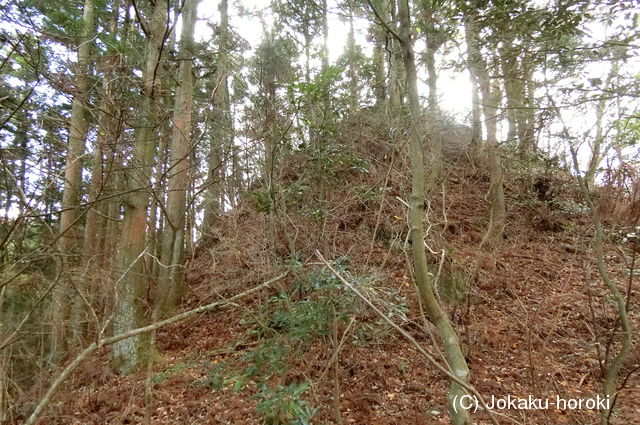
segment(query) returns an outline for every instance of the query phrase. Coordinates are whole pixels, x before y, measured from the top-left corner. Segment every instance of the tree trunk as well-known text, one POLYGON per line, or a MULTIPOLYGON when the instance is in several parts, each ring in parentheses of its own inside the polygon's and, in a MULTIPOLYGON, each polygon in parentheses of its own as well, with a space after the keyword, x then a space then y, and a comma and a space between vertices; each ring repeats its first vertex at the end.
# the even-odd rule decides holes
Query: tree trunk
POLYGON ((355 111, 358 107, 359 102, 358 95, 357 67, 356 46, 354 27, 353 16, 354 12, 351 1, 348 2, 349 8, 349 30, 347 40, 347 46, 346 50, 347 54, 348 68, 347 72, 349 81, 349 106, 352 111, 355 111))
MULTIPOLYGON (((78 223, 82 181, 82 158, 84 154, 86 138, 89 124, 86 117, 90 83, 89 79, 91 71, 91 38, 95 30, 95 13, 93 0, 85 0, 84 5, 82 24, 82 34, 77 48, 78 58, 76 76, 76 93, 73 99, 69 133, 69 139, 64 177, 64 183, 60 224, 60 236, 58 242, 58 247, 61 257, 60 261, 61 273, 59 284, 53 289, 52 318, 52 329, 50 349, 54 359, 58 358, 66 348, 67 339, 66 332, 70 310, 71 292, 74 286, 72 273, 78 264, 78 251, 80 235, 78 223)), ((81 324, 72 324, 73 329, 81 324)))
MULTIPOLYGON (((472 110, 472 119, 471 144, 476 154, 479 154, 482 141, 482 122, 481 103, 478 84, 478 76, 476 73, 476 67, 470 63, 471 59, 469 54, 467 54, 467 67, 469 71, 471 84, 472 110)), ((468 47, 472 42, 469 31, 464 31, 465 38, 465 42, 468 47)))
MULTIPOLYGON (((171 137, 169 124, 162 128, 157 151, 155 168, 154 173, 154 179, 156 183, 154 198, 151 203, 149 222, 149 248, 154 254, 156 258, 162 257, 162 237, 163 233, 161 224, 164 212, 163 208, 166 204, 166 188, 163 183, 165 172, 168 172, 168 164, 167 151, 168 139, 171 137)), ((162 266, 153 258, 149 265, 152 276, 158 277, 162 266)))
POLYGON ((511 40, 506 40, 503 45, 499 50, 500 56, 500 61, 502 69, 502 76, 506 101, 506 114, 508 126, 507 142, 514 142, 518 133, 518 110, 523 106, 518 102, 519 96, 518 96, 519 76, 516 50, 513 48, 511 40))
POLYGON ((435 111, 439 110, 437 88, 437 76, 435 55, 442 45, 444 41, 434 23, 435 22, 433 5, 429 2, 421 2, 423 20, 425 27, 424 31, 426 44, 426 49, 423 55, 427 71, 427 82, 429 90, 428 96, 428 106, 431 111, 435 111))
POLYGON ((224 174, 223 164, 225 153, 232 149, 232 123, 230 109, 230 104, 228 84, 229 66, 229 51, 230 47, 228 13, 228 0, 221 0, 219 5, 220 17, 220 23, 218 39, 218 45, 219 51, 216 70, 214 76, 214 88, 212 97, 213 115, 213 132, 209 160, 209 176, 211 180, 207 195, 203 226, 206 231, 214 225, 218 216, 224 208, 222 198, 224 174))
POLYGON ((103 203, 98 201, 105 191, 107 183, 107 174, 114 170, 106 168, 107 163, 106 156, 109 151, 114 152, 119 138, 119 133, 116 122, 118 106, 113 99, 114 92, 115 68, 119 56, 109 52, 103 59, 105 63, 104 72, 104 86, 102 92, 97 121, 98 127, 92 165, 92 173, 88 196, 89 203, 86 214, 83 251, 84 266, 95 265, 99 264, 98 255, 101 251, 101 246, 99 238, 99 226, 100 216, 99 212, 103 203))
POLYGON ((442 130, 440 122, 440 116, 437 91, 437 76, 435 55, 441 44, 437 37, 437 30, 431 23, 433 20, 433 13, 430 9, 425 7, 423 10, 424 20, 427 24, 426 33, 426 50, 423 57, 424 57, 428 73, 427 81, 429 89, 428 105, 429 111, 428 127, 429 143, 429 162, 430 176, 428 182, 428 189, 433 189, 439 186, 442 182, 444 173, 443 164, 442 141, 442 130))
MULTIPOLYGON (((589 209, 595 229, 594 240, 594 252, 599 275, 609 291, 608 301, 615 303, 617 310, 617 317, 614 332, 619 335, 620 341, 611 346, 616 348, 610 354, 608 348, 604 364, 604 372, 602 392, 605 400, 605 406, 600 410, 601 420, 601 425, 609 425, 615 401, 617 397, 619 376, 625 364, 629 362, 634 346, 633 337, 634 333, 633 324, 629 316, 629 299, 619 289, 616 281, 611 278, 605 260, 605 252, 603 247, 605 239, 605 235, 601 219, 593 202, 586 179, 582 177, 578 161, 577 151, 573 146, 569 145, 573 167, 583 199, 589 209)), ((615 63, 611 71, 610 76, 614 74, 615 63)), ((627 373, 625 380, 630 377, 627 373)), ((606 79, 610 82, 610 78, 606 79)))
POLYGON ((180 65, 175 111, 173 122, 174 124, 170 151, 171 155, 170 162, 166 211, 166 227, 163 236, 160 277, 158 287, 159 296, 156 306, 158 313, 155 318, 160 318, 173 312, 178 301, 182 291, 185 232, 186 199, 190 176, 192 109, 193 87, 192 69, 194 53, 193 38, 199 0, 185 0, 182 18, 182 27, 179 45, 180 65))
POLYGON ((235 203, 234 208, 239 202, 239 198, 244 189, 243 185, 244 179, 244 171, 242 166, 242 162, 240 156, 240 148, 233 143, 232 144, 232 179, 228 183, 233 186, 233 191, 235 195, 235 203))
MULTIPOLYGON (((103 213, 102 221, 97 238, 102 255, 100 265, 105 272, 104 274, 109 280, 117 281, 114 271, 115 260, 117 256, 116 252, 117 238, 112 236, 121 233, 120 222, 121 218, 120 209, 120 201, 115 195, 120 192, 120 187, 123 179, 122 172, 123 157, 122 148, 118 141, 123 129, 123 105, 114 99, 112 113, 117 113, 117 120, 108 121, 115 125, 113 129, 114 134, 106 152, 106 172, 104 177, 105 193, 109 198, 102 203, 103 213)), ((111 34, 116 34, 118 27, 120 12, 120 0, 115 0, 112 6, 112 16, 109 30, 111 34)), ((111 307, 110 303, 113 293, 102 288, 100 298, 103 302, 104 317, 107 317, 111 307)), ((124 8, 124 18, 122 26, 122 42, 127 44, 127 36, 128 8, 124 8)))
MULTIPOLYGON (((389 70, 388 92, 389 96, 388 105, 390 115, 397 115, 403 106, 403 99, 402 80, 403 76, 401 47, 397 39, 391 38, 389 43, 390 47, 387 57, 389 70)), ((380 16, 388 22, 397 22, 396 15, 396 0, 391 0, 391 10, 386 14, 380 16)))
POLYGON ((502 167, 498 149, 497 128, 499 100, 499 90, 491 83, 485 62, 481 54, 479 41, 479 30, 476 25, 474 16, 466 16, 465 26, 468 54, 468 61, 472 74, 476 76, 481 92, 487 139, 486 147, 490 178, 489 200, 491 204, 489 224, 483 243, 495 243, 500 240, 504 230, 505 208, 502 167))
MULTIPOLYGON (((143 90, 140 108, 141 121, 134 133, 134 143, 131 162, 126 174, 127 189, 131 191, 123 200, 125 205, 122 235, 118 250, 118 261, 122 275, 118 280, 116 289, 117 297, 113 321, 113 334, 123 333, 140 326, 143 316, 142 311, 142 298, 145 286, 148 282, 148 274, 144 267, 144 256, 147 249, 145 238, 147 227, 147 209, 149 202, 149 187, 157 134, 157 121, 156 100, 159 95, 159 79, 156 70, 161 69, 160 65, 167 24, 167 0, 157 0, 153 5, 150 21, 146 25, 149 32, 145 48, 145 60, 142 79, 143 90)), ((139 335, 112 345, 111 366, 119 373, 129 373, 138 368, 142 361, 142 342, 139 335)))
POLYGON ((598 168, 603 156, 607 156, 603 152, 603 144, 605 135, 603 123, 604 115, 606 111, 607 99, 605 92, 611 90, 612 81, 619 73, 619 62, 614 62, 607 76, 602 95, 597 105, 596 114, 596 122, 595 124, 596 132, 593 143, 591 147, 591 157, 585 175, 585 182, 590 188, 594 183, 598 168))
MULTIPOLYGON (((84 265, 86 266, 93 263, 94 267, 100 264, 99 256, 102 246, 100 239, 100 216, 99 211, 103 206, 103 202, 96 202, 106 188, 106 173, 105 164, 106 154, 111 146, 115 149, 118 137, 118 132, 115 123, 117 106, 113 101, 115 69, 116 63, 119 59, 119 55, 115 55, 110 50, 103 58, 105 65, 103 71, 103 86, 98 114, 96 144, 92 164, 92 173, 88 199, 89 203, 86 214, 86 218, 83 249, 84 265)), ((113 8, 109 23, 109 34, 114 37, 117 35, 120 1, 116 0, 113 4, 113 8)))
POLYGON ((534 135, 534 122, 535 118, 534 97, 533 68, 531 64, 533 61, 526 49, 520 61, 519 71, 520 75, 516 82, 516 94, 518 97, 516 101, 517 111, 516 115, 520 157, 525 159, 535 150, 536 146, 534 135))
MULTIPOLYGON (((424 214, 425 192, 424 162, 422 141, 418 123, 423 122, 419 100, 416 69, 411 37, 409 7, 408 0, 400 0, 400 23, 399 34, 407 80, 407 91, 411 121, 417 124, 410 127, 410 146, 412 174, 412 187, 409 212, 410 232, 414 264, 415 280, 424 309, 429 318, 437 328, 444 345, 446 360, 453 373, 464 382, 469 382, 470 374, 463 354, 458 336, 449 319, 435 296, 432 279, 428 269, 424 243, 423 218, 424 214)), ((467 411, 460 404, 460 396, 467 393, 458 383, 452 382, 450 387, 449 398, 449 408, 451 417, 455 425, 467 425, 472 423, 467 411)))
POLYGON ((474 149, 479 150, 480 146, 482 143, 482 121, 480 99, 477 78, 470 72, 471 87, 472 109, 471 138, 471 144, 474 149))
MULTIPOLYGON (((97 259, 95 256, 98 245, 97 240, 99 220, 99 216, 98 212, 101 205, 97 201, 103 189, 104 184, 103 180, 104 164, 103 149, 104 151, 104 140, 101 134, 104 130, 99 128, 98 133, 98 138, 94 150, 92 164, 91 182, 89 187, 88 206, 86 216, 83 251, 84 265, 88 266, 96 263, 97 259)), ((106 106, 106 102, 101 102, 101 106, 106 106)))
MULTIPOLYGON (((372 30, 374 39, 373 56, 374 87, 375 105, 377 110, 382 110, 386 102, 386 91, 385 76, 384 53, 387 37, 386 31, 381 25, 373 24, 372 30)), ((386 0, 376 0, 374 4, 376 8, 382 16, 386 16, 386 0)))

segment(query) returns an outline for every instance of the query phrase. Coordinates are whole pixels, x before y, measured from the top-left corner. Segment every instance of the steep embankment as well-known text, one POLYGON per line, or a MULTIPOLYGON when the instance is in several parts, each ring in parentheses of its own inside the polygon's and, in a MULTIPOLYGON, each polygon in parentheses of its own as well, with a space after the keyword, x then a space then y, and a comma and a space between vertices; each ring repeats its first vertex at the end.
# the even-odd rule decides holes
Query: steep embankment
MULTIPOLYGON (((187 275, 190 290, 181 308, 185 309, 243 291, 291 267, 291 275, 272 289, 221 312, 205 314, 160 331, 156 337, 161 358, 154 366, 151 424, 219 424, 304 423, 303 418, 313 416, 312 423, 337 423, 337 409, 343 424, 448 424, 445 406, 448 381, 316 262, 313 252, 318 247, 377 304, 437 357, 437 350, 420 314, 403 250, 406 224, 402 198, 408 196, 407 158, 397 152, 397 144, 370 125, 345 131, 345 137, 361 141, 353 151, 335 147, 334 151, 300 153, 286 161, 281 178, 282 197, 274 207, 259 188, 247 194, 240 207, 226 215, 189 261, 187 275)), ((430 197, 428 222, 432 264, 442 281, 440 293, 458 329, 472 373, 472 381, 483 396, 582 399, 596 396, 602 375, 596 356, 604 351, 616 316, 596 269, 591 247, 593 230, 589 217, 578 210, 570 179, 550 175, 554 194, 535 194, 532 177, 521 178, 513 172, 507 174, 508 221, 504 243, 494 249, 477 251, 487 222, 488 207, 484 197, 488 187, 487 171, 465 160, 449 164, 446 185, 430 197)), ((57 419, 45 419, 42 423, 122 424, 142 422, 145 414, 145 372, 121 378, 107 373, 103 356, 90 361, 69 383, 67 394, 57 396, 57 419)), ((595 423, 598 413, 584 409, 557 409, 550 405, 548 410, 505 411, 523 424, 595 423)), ((619 398, 614 423, 640 423, 640 403, 637 398, 638 375, 631 376, 619 398)), ((625 291, 628 279, 620 250, 611 242, 606 247, 608 270, 625 291)), ((640 360, 638 353, 622 370, 625 377, 640 360)), ((474 417, 482 423, 487 418, 479 412, 474 417)), ((638 327, 638 313, 632 317, 638 327)))

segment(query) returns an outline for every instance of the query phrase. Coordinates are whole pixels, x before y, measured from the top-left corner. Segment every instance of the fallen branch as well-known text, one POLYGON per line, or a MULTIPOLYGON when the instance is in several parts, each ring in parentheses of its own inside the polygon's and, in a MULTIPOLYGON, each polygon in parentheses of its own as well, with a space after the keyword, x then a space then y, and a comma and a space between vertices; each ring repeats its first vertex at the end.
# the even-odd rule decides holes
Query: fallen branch
POLYGON ((238 300, 261 290, 286 277, 290 273, 287 271, 253 288, 224 300, 211 303, 182 313, 152 324, 109 337, 100 339, 87 347, 72 361, 54 381, 29 418, 24 425, 34 425, 59 388, 77 367, 97 350, 102 347, 142 334, 155 330, 168 325, 176 323, 199 313, 214 310, 218 308, 228 306, 238 300))
MULTIPOLYGON (((390 319, 367 298, 337 272, 325 258, 321 254, 317 249, 316 255, 331 271, 340 281, 352 291, 379 316, 406 339, 433 365, 440 371, 467 391, 468 393, 473 395, 487 413, 493 425, 499 425, 493 411, 488 408, 486 403, 478 391, 472 386, 468 384, 442 365, 432 356, 407 332, 390 319)), ((517 423, 514 419, 504 415, 508 418, 517 423)))

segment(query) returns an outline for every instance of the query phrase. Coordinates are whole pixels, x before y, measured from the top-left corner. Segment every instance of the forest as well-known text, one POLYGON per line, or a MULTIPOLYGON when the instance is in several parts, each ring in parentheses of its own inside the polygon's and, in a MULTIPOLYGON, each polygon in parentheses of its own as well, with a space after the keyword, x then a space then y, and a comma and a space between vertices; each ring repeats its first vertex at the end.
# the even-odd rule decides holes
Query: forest
POLYGON ((265 425, 518 424, 640 424, 640 290, 636 277, 640 242, 640 4, 629 0, 0 0, 0 423, 9 425, 82 424, 261 424, 265 425))

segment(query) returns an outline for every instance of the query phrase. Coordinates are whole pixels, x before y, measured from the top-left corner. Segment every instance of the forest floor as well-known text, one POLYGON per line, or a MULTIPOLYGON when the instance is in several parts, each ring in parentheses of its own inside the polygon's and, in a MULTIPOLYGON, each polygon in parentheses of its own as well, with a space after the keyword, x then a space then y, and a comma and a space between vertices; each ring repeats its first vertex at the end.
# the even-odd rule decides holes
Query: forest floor
MULTIPOLYGON (((89 361, 75 374, 40 424, 141 424, 147 411, 153 424, 220 424, 303 423, 307 415, 313 424, 431 424, 450 423, 446 407, 447 378, 431 366, 410 344, 345 290, 327 284, 332 278, 310 253, 315 243, 311 239, 306 264, 299 264, 277 287, 219 311, 203 314, 157 332, 158 359, 153 368, 153 406, 145 408, 145 371, 121 378, 108 372, 106 349, 89 361), (338 345, 335 366, 329 366, 338 345)), ((508 218, 504 242, 492 249, 478 250, 486 220, 488 178, 480 171, 455 166, 448 176, 446 209, 433 206, 433 226, 439 229, 448 249, 442 273, 465 283, 462 299, 449 293, 447 307, 460 336, 471 371, 472 383, 489 402, 492 396, 549 400, 549 409, 499 410, 522 424, 598 424, 598 413, 592 409, 555 406, 557 400, 595 399, 602 380, 597 348, 604 352, 616 315, 596 268, 592 250, 593 228, 588 214, 561 210, 526 190, 507 184, 508 218)), ((439 356, 422 318, 408 269, 406 253, 393 247, 389 239, 373 238, 373 229, 394 233, 384 223, 404 225, 405 207, 391 198, 384 208, 369 208, 360 214, 366 218, 344 224, 344 217, 357 215, 346 206, 326 249, 333 260, 347 253, 340 266, 345 275, 367 287, 372 299, 435 356, 439 356)), ((215 298, 239 293, 282 272, 261 252, 267 219, 247 206, 225 218, 225 231, 197 250, 188 265, 188 290, 181 311, 210 302, 215 298)), ((617 400, 613 424, 640 423, 640 376, 636 373, 627 381, 617 400)), ((621 253, 612 239, 605 247, 608 270, 625 294, 628 278, 621 253)), ((622 369, 623 378, 640 362, 639 352, 622 369)), ((488 423, 488 417, 479 411, 472 416, 477 423, 488 423)), ((637 307, 631 317, 637 329, 640 319, 637 307)), ((517 423, 500 415, 499 423, 517 423)), ((432 257, 437 271, 439 254, 432 257)))

